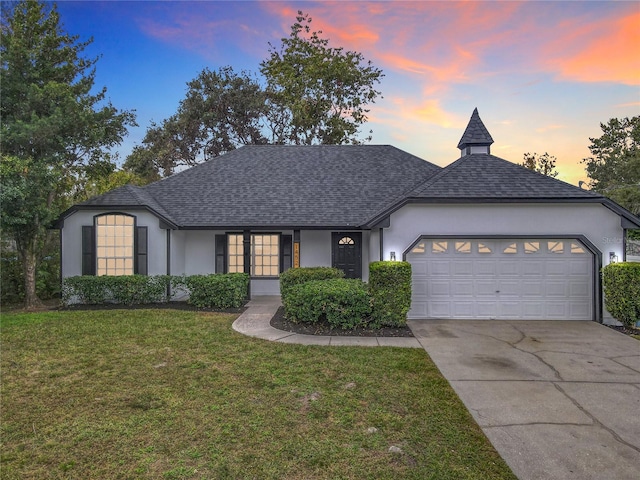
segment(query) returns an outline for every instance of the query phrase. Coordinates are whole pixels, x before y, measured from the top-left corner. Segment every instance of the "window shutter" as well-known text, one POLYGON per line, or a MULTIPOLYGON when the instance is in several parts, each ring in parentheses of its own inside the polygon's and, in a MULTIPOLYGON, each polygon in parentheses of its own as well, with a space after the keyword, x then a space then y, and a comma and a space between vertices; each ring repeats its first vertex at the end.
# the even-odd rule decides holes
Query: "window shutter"
POLYGON ((95 242, 94 226, 82 226, 82 275, 96 275, 95 242))
POLYGON ((280 272, 287 270, 292 267, 292 235, 281 235, 281 252, 280 250, 281 257, 280 268, 280 272))
POLYGON ((140 227, 136 227, 135 246, 135 266, 134 273, 142 275, 148 275, 148 248, 147 244, 148 238, 147 226, 142 226, 140 227))
POLYGON ((227 273, 227 235, 223 234, 215 235, 215 273, 227 273))

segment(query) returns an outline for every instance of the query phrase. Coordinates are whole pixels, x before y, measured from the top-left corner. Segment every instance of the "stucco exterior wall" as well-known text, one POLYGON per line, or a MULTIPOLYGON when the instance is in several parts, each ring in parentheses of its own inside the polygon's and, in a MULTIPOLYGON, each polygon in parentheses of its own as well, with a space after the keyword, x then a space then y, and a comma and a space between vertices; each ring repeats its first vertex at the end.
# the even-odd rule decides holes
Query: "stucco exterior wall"
MULTIPOLYGON (((584 235, 602 254, 602 265, 609 264, 609 252, 613 252, 621 259, 623 246, 622 240, 623 234, 619 216, 600 204, 475 204, 451 205, 429 204, 410 204, 393 213, 390 220, 390 227, 384 230, 384 258, 388 259, 391 251, 395 251, 398 259, 402 259, 402 255, 421 235, 471 235, 479 237, 497 235, 519 235, 525 237, 529 235, 584 235)), ((603 308, 605 322, 612 319, 610 314, 603 308)))
MULTIPOLYGON (((94 225, 94 216, 106 213, 121 213, 110 210, 77 211, 65 219, 62 231, 62 274, 64 278, 82 274, 82 226, 94 225)), ((148 275, 159 275, 166 274, 166 230, 160 228, 158 218, 149 212, 143 211, 123 212, 136 216, 136 226, 146 226, 148 230, 148 275)))

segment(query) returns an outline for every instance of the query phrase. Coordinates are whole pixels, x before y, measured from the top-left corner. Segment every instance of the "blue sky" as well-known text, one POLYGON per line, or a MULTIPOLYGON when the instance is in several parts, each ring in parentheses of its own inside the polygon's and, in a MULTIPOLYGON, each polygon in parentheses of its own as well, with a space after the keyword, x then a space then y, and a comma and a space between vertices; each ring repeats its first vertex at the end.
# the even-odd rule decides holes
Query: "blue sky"
POLYGON ((83 40, 93 37, 93 43, 85 50, 86 56, 101 56, 97 66, 96 86, 106 86, 108 97, 117 109, 135 109, 140 127, 130 129, 130 134, 119 150, 122 161, 141 140, 151 121, 160 122, 174 113, 186 92, 186 84, 206 67, 213 70, 226 66, 258 73, 260 62, 268 56, 268 42, 278 45, 281 38, 288 35, 298 9, 310 14, 313 28, 321 30, 332 46, 358 51, 386 74, 379 88, 384 97, 371 106, 370 120, 363 131, 373 130, 373 144, 390 144, 444 167, 460 156, 456 146, 475 107, 495 140, 491 153, 518 163, 525 152, 556 155, 560 178, 574 184, 586 179, 580 160, 588 155, 589 137, 601 136, 600 122, 640 114, 640 2, 447 2, 441 1, 375 2, 165 1, 57 1, 63 27, 83 40))

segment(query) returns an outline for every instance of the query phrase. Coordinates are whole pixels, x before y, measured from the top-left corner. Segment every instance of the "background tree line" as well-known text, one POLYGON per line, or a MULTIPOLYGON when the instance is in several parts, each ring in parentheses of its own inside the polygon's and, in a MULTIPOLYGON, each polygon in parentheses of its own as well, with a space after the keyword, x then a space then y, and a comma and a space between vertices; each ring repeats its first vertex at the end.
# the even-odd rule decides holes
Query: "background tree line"
MULTIPOLYGON (((371 141, 371 131, 362 136, 361 128, 366 124, 370 106, 381 94, 376 88, 384 74, 360 53, 329 46, 329 41, 311 28, 312 18, 299 11, 288 35, 278 45, 268 44, 268 57, 260 63, 259 73, 237 72, 230 66, 200 72, 187 86, 187 93, 173 116, 149 127, 143 140, 126 159, 120 170, 113 149, 122 142, 128 127, 136 125, 135 112, 116 109, 106 98, 106 88, 95 89, 96 59, 82 56, 92 39, 84 41, 62 29, 56 5, 35 0, 2 3, 0 48, 2 97, 0 107, 0 197, 2 236, 2 302, 23 300, 29 309, 38 305, 40 296, 49 297, 59 293, 59 234, 49 229, 59 214, 73 204, 128 183, 143 185, 173 173, 178 168, 194 165, 247 144, 356 144, 371 141)), ((640 214, 640 117, 612 119, 602 126, 603 136, 589 139, 592 156, 583 160, 592 189, 611 198, 634 213, 640 214)), ((525 154, 523 166, 555 178, 555 156, 532 154, 525 154)))

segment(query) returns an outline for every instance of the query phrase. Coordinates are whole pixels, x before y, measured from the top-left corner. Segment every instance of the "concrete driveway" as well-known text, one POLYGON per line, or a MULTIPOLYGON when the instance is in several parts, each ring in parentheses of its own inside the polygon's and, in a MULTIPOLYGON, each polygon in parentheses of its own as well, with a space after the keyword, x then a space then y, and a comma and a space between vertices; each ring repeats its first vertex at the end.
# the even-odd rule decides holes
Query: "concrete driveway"
POLYGON ((640 480, 640 342, 594 322, 562 321, 498 321, 412 320, 409 324, 416 337, 457 393, 497 450, 506 461, 519 479, 599 479, 640 480))

